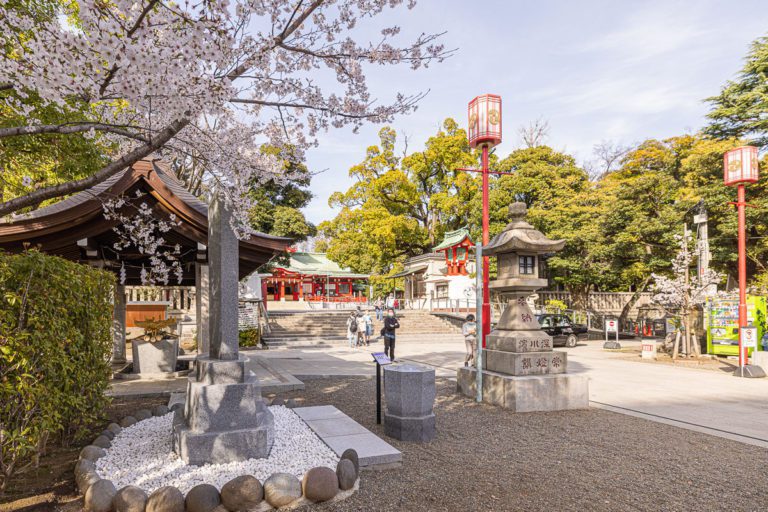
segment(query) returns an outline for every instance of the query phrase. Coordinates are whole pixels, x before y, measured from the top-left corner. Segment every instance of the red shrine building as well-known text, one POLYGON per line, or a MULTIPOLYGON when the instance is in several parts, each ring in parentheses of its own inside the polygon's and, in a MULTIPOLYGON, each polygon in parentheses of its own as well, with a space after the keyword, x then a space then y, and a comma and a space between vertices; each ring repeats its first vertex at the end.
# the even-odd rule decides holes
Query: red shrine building
POLYGON ((288 265, 277 265, 269 276, 263 279, 264 294, 267 301, 348 302, 356 302, 363 303, 367 302, 369 275, 354 273, 330 260, 324 253, 301 252, 291 252, 288 265))

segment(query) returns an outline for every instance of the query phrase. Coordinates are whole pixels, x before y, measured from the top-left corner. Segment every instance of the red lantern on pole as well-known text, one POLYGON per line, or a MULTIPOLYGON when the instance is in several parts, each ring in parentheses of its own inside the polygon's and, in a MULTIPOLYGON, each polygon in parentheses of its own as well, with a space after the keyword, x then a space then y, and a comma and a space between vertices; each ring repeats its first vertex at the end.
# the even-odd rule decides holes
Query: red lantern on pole
POLYGON ((748 348, 744 341, 744 331, 748 324, 748 318, 746 300, 746 218, 745 183, 753 183, 758 181, 758 149, 751 146, 744 146, 726 152, 724 156, 724 181, 726 186, 737 185, 737 200, 736 204, 738 215, 738 270, 739 292, 739 367, 733 375, 743 377, 764 377, 766 373, 758 366, 748 364, 748 348))
POLYGON ((482 144, 491 147, 499 144, 502 139, 502 110, 501 97, 493 94, 485 94, 475 98, 469 103, 468 110, 469 123, 468 128, 468 137, 471 148, 474 148, 482 144))
POLYGON ((726 152, 724 156, 724 181, 726 186, 736 185, 740 183, 754 183, 758 181, 758 148, 751 146, 744 146, 726 152))
MULTIPOLYGON (((487 245, 489 241, 489 149, 502 141, 502 111, 501 96, 492 94, 484 94, 473 99, 468 106, 468 135, 469 143, 472 148, 482 146, 482 245, 487 245)), ((483 347, 485 347, 485 337, 490 333, 491 317, 489 282, 489 257, 483 257, 483 299, 481 320, 483 347)))

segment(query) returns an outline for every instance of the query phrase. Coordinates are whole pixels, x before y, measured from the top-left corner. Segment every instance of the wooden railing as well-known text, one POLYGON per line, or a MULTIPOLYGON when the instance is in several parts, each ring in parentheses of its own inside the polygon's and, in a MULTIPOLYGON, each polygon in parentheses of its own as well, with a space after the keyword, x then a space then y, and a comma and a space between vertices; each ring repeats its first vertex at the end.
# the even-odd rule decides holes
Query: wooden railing
POLYGON ((126 286, 126 295, 127 301, 164 301, 170 303, 169 309, 181 311, 194 314, 196 306, 195 298, 196 296, 196 291, 194 287, 173 286, 165 287, 156 287, 126 286))

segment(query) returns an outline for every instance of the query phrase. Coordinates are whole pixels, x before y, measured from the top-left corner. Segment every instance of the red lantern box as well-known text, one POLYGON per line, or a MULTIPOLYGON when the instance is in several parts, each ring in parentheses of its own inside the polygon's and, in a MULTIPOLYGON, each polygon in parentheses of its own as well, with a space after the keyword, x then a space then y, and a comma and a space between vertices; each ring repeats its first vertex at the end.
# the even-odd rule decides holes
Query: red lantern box
POLYGON ((485 94, 475 98, 469 103, 468 110, 469 122, 468 135, 470 145, 473 149, 479 145, 486 144, 490 146, 494 146, 500 143, 502 138, 501 96, 492 94, 485 94))
POLYGON ((726 152, 724 156, 724 181, 726 186, 735 185, 740 183, 749 182, 753 183, 758 181, 758 148, 751 146, 743 146, 726 152))

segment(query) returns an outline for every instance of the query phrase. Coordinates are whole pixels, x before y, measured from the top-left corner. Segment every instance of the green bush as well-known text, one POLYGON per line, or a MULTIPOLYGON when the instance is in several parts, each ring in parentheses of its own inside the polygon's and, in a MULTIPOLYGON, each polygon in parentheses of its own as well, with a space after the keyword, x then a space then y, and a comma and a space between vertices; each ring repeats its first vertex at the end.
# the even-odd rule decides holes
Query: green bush
POLYGON ((111 326, 114 277, 111 273, 33 251, 18 255, 0 254, 0 493, 12 474, 30 464, 36 464, 48 441, 54 439, 65 445, 86 435, 93 424, 102 416, 109 401, 105 394, 110 376, 111 326))
POLYGON ((260 330, 257 328, 248 328, 239 331, 239 346, 244 347, 254 347, 258 345, 260 340, 260 330))

